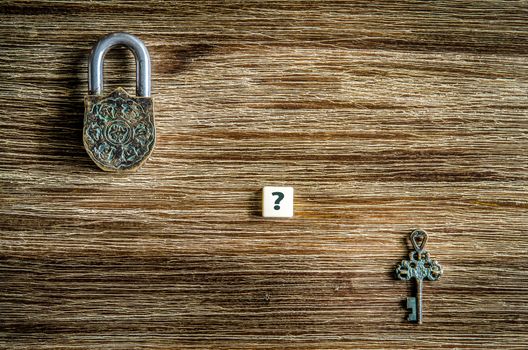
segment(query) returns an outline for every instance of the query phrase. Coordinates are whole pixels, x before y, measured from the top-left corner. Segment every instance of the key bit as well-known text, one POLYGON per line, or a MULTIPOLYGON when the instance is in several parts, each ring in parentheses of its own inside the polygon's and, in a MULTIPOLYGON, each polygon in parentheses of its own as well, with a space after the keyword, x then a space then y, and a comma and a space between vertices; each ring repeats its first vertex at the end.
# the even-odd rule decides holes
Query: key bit
POLYGON ((409 237, 415 250, 409 253, 410 260, 404 260, 397 266, 395 271, 397 278, 407 281, 414 278, 416 282, 416 297, 407 297, 407 308, 411 310, 407 319, 412 322, 422 323, 422 298, 423 280, 429 280, 434 281, 440 278, 443 272, 441 265, 435 260, 430 258, 429 253, 425 250, 425 246, 428 237, 426 232, 421 230, 414 230, 409 237))
POLYGON ((416 298, 414 297, 407 297, 407 308, 411 310, 410 311, 408 318, 408 321, 415 322, 417 321, 417 311, 416 298))

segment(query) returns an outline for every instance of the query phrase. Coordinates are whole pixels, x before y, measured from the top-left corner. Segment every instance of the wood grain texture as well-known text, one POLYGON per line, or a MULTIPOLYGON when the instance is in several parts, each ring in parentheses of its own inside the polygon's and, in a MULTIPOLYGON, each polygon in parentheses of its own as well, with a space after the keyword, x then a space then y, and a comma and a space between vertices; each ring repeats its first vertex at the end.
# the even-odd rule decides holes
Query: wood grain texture
MULTIPOLYGON (((355 1, 100 2, 96 1, 1 1, 0 32, 0 347, 7 349, 454 349, 526 349, 528 345, 528 199, 528 109, 528 4, 523 1, 355 1), (83 97, 87 90, 87 55, 98 38, 114 30, 137 34, 150 49, 153 65, 153 92, 158 139, 152 158, 137 173, 123 176, 102 172, 92 163, 82 146, 83 97), (411 283, 395 280, 392 270, 409 253, 408 233, 419 226, 429 232, 428 250, 444 266, 444 277, 424 285, 424 325, 408 324, 403 301, 412 291, 411 283), (286 220, 265 220, 259 216, 259 189, 265 185, 288 185, 296 188, 295 218, 286 220)), ((108 53, 105 91, 121 85, 134 92, 133 56, 122 48, 108 53)))

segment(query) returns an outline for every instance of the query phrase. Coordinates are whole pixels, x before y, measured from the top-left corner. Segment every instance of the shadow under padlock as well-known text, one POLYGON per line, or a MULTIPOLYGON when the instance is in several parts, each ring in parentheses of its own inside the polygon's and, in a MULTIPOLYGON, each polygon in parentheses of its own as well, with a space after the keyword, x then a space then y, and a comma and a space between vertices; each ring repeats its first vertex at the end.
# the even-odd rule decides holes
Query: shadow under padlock
POLYGON ((92 160, 103 170, 123 172, 136 170, 145 162, 154 149, 156 137, 155 126, 153 114, 153 102, 150 96, 151 88, 151 72, 150 57, 147 49, 141 40, 134 36, 126 33, 113 33, 104 37, 94 46, 90 55, 88 81, 89 93, 85 98, 85 110, 83 130, 83 142, 86 150, 92 160), (123 88, 119 87, 107 95, 103 95, 103 69, 105 54, 116 45, 124 45, 133 52, 136 60, 136 96, 131 96, 123 88))

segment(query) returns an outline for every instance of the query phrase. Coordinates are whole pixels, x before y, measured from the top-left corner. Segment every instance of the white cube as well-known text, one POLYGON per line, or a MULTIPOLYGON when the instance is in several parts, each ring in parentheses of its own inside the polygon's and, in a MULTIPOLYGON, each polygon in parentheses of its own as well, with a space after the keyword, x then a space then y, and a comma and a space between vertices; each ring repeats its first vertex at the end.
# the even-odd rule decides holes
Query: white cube
POLYGON ((283 187, 265 186, 262 190, 262 217, 287 218, 291 218, 294 214, 294 191, 293 187, 283 187))

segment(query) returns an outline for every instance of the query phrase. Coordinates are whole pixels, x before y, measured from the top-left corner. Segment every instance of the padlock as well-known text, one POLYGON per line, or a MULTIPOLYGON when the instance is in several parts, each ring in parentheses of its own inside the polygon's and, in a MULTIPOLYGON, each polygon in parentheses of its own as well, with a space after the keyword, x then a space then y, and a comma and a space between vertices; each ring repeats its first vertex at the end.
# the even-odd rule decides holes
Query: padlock
POLYGON ((85 108, 83 134, 83 142, 87 152, 93 161, 103 170, 123 172, 136 170, 143 164, 153 151, 156 139, 155 123, 153 113, 153 102, 150 96, 151 88, 151 71, 150 58, 147 48, 141 40, 131 34, 123 33, 113 33, 101 38, 92 49, 89 60, 88 79, 89 94, 85 98, 85 108), (136 64, 136 96, 130 96, 124 89, 119 87, 107 95, 102 95, 103 85, 103 67, 105 54, 113 47, 118 45, 124 45, 134 53, 136 64))

